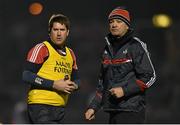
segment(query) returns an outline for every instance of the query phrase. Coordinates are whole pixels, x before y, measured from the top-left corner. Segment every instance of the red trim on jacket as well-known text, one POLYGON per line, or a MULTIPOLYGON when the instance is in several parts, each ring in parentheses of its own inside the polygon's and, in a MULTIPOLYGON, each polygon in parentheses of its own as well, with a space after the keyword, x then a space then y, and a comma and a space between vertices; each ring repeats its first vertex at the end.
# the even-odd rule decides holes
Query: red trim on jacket
POLYGON ((141 90, 142 91, 143 91, 147 88, 148 88, 146 84, 142 81, 140 80, 136 80, 136 82, 139 86, 141 90))
POLYGON ((132 62, 132 59, 128 58, 124 58, 120 59, 115 59, 111 60, 109 59, 105 59, 103 62, 103 64, 121 64, 129 62, 132 62))
POLYGON ((96 92, 96 97, 102 98, 102 94, 97 91, 96 92))

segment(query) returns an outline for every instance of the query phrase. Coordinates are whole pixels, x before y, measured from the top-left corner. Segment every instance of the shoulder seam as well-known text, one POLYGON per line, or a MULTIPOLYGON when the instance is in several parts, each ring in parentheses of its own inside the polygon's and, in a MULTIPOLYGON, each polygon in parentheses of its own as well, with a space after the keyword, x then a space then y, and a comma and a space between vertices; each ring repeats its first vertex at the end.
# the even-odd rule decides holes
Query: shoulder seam
POLYGON ((40 50, 42 50, 40 49, 46 45, 44 43, 40 43, 35 46, 31 56, 29 59, 30 62, 35 62, 36 59, 38 55, 40 50))

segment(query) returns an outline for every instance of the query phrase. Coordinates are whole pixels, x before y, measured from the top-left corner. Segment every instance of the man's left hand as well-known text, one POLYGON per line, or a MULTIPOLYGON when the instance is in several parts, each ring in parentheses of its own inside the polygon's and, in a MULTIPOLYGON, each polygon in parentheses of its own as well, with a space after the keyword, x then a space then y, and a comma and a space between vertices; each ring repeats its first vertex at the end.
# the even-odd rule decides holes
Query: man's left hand
POLYGON ((114 87, 116 88, 111 88, 109 91, 112 93, 110 94, 116 97, 116 98, 120 98, 124 96, 124 92, 122 88, 123 87, 114 87))

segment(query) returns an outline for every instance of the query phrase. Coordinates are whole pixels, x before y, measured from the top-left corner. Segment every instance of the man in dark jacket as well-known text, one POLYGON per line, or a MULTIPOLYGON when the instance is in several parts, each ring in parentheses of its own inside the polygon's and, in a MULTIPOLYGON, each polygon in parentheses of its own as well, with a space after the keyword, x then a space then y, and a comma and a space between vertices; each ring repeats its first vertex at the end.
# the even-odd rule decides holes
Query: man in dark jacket
POLYGON ((99 83, 97 87, 96 94, 95 96, 89 105, 84 117, 88 120, 92 120, 95 116, 95 114, 102 105, 104 110, 110 114, 109 123, 145 123, 145 90, 149 88, 155 81, 156 77, 154 68, 153 66, 145 43, 138 38, 133 36, 133 30, 130 25, 130 21, 129 12, 122 8, 118 7, 113 10, 109 15, 108 19, 109 23, 109 28, 110 32, 105 38, 107 44, 102 55, 102 61, 99 79, 99 83))

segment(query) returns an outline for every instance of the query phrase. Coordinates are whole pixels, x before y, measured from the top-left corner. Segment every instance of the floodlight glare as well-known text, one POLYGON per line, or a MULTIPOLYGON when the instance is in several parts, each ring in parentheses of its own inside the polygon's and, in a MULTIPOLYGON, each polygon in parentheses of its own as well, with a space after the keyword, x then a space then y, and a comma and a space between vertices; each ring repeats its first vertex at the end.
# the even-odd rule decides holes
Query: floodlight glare
POLYGON ((152 21, 153 21, 153 25, 156 27, 163 28, 167 28, 171 26, 172 22, 172 20, 170 16, 166 14, 156 14, 158 15, 154 15, 152 21))

